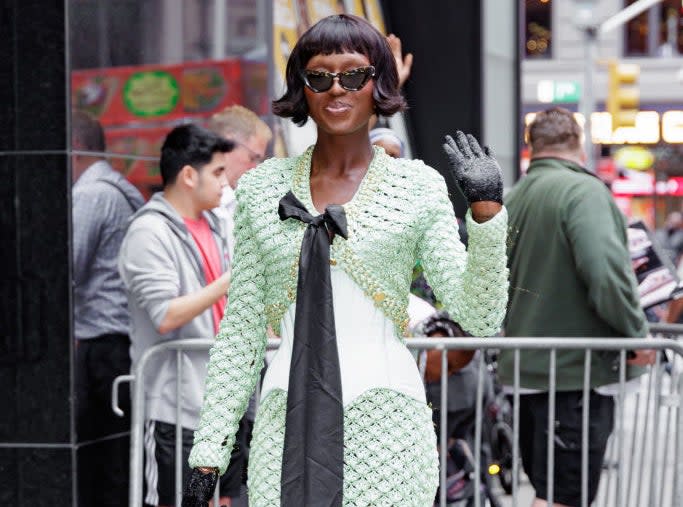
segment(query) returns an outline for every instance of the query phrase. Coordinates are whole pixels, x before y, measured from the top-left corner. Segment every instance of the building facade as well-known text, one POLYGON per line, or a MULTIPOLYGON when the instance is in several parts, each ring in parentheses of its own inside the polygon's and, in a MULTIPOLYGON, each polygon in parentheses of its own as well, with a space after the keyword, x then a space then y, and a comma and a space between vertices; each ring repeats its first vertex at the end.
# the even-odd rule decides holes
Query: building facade
MULTIPOLYGON (((598 37, 592 89, 595 107, 592 116, 592 139, 594 144, 595 170, 609 183, 623 211, 631 218, 642 218, 651 228, 660 225, 670 211, 681 209, 683 193, 683 140, 683 7, 679 0, 664 0, 625 24, 598 37), (606 108, 608 93, 608 66, 611 61, 638 65, 637 86, 640 95, 635 125, 612 130, 612 119, 606 108)), ((526 0, 521 45, 523 57, 521 94, 523 115, 527 124, 534 112, 556 104, 577 112, 582 91, 586 58, 583 32, 578 27, 579 3, 592 4, 592 20, 601 23, 632 4, 634 0, 605 0, 593 2, 538 0, 526 0)), ((521 172, 528 161, 523 150, 521 172)))

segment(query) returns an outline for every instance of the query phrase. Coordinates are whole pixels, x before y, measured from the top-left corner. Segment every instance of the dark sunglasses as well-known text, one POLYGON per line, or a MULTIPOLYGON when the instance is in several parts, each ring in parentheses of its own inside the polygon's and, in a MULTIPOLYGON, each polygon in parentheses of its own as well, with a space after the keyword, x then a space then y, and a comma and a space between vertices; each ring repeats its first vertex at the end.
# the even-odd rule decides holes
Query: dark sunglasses
POLYGON ((375 69, 372 65, 343 72, 336 73, 332 73, 324 71, 306 70, 302 71, 302 77, 305 85, 315 93, 320 93, 329 90, 333 85, 335 78, 338 78, 340 86, 347 91, 357 91, 363 88, 375 74, 375 69))

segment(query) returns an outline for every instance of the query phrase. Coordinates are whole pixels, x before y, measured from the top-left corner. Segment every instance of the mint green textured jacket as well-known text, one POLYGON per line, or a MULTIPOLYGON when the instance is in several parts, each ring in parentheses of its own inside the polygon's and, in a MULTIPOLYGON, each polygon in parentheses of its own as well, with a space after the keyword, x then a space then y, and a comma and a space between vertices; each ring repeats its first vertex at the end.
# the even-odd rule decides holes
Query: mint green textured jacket
MULTIPOLYGON (((460 243, 456 221, 443 177, 420 161, 390 158, 380 147, 376 149, 367 173, 352 200, 344 205, 348 223, 348 240, 337 236, 331 246, 330 263, 343 268, 373 302, 395 325, 397 340, 404 335, 408 323, 407 306, 413 266, 420 259, 426 277, 439 300, 464 329, 476 336, 488 336, 497 332, 504 317, 508 290, 506 260, 507 211, 503 208, 494 218, 482 224, 476 223, 468 213, 469 251, 460 243)), ((263 363, 268 324, 278 335, 281 319, 288 307, 295 302, 299 253, 306 225, 298 220, 280 221, 278 214, 278 202, 290 189, 309 211, 316 215, 310 193, 311 146, 301 157, 268 160, 242 177, 236 192, 238 203, 235 219, 236 247, 228 306, 210 355, 204 404, 190 459, 190 466, 216 466, 222 473, 227 467, 237 426, 253 390, 263 363)), ((349 307, 349 318, 353 318, 353 309, 349 307)))

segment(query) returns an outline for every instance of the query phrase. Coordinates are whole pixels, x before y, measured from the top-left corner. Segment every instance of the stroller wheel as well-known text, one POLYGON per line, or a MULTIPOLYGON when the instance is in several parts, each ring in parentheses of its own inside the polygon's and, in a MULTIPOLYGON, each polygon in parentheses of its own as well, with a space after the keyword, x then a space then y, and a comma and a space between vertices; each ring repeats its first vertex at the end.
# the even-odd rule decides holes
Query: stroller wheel
POLYGON ((495 425, 492 431, 491 448, 492 458, 494 462, 498 463, 500 469, 497 475, 502 488, 508 495, 512 493, 514 479, 513 474, 513 437, 511 429, 505 423, 500 423, 495 425))

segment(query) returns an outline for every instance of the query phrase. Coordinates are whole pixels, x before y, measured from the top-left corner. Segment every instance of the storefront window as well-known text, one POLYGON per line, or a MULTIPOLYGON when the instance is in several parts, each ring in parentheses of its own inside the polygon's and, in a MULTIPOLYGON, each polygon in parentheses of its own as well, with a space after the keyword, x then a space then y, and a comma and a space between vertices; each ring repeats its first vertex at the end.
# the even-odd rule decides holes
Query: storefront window
POLYGON ((526 58, 552 58, 551 48, 552 32, 552 0, 525 0, 525 27, 526 27, 524 44, 526 58))
POLYGON ((159 149, 167 132, 178 123, 193 121, 204 124, 211 115, 230 105, 241 104, 268 120, 270 99, 267 83, 268 49, 267 0, 259 0, 70 0, 70 21, 71 100, 73 108, 87 111, 96 117, 104 127, 108 152, 112 154, 110 162, 148 197, 160 184, 158 165, 159 149))
MULTIPOLYGON (((274 135, 267 154, 285 155, 303 151, 316 137, 312 121, 304 129, 296 128, 289 121, 273 118, 270 112, 270 101, 284 89, 284 68, 289 54, 299 36, 312 24, 327 15, 342 12, 356 14, 366 18, 382 31, 386 33, 380 0, 69 0, 69 28, 72 107, 92 113, 103 125, 112 164, 123 173, 148 197, 160 185, 158 166, 159 149, 167 132, 178 123, 194 121, 203 124, 213 114, 232 104, 240 104, 255 112, 271 125, 274 135)), ((396 121, 404 128, 400 114, 396 121)))
MULTIPOLYGON (((674 56, 683 54, 683 6, 680 0, 664 0, 638 16, 628 23, 625 30, 625 47, 624 52, 626 56, 674 56)), ((626 0, 625 6, 632 4, 636 0, 626 0)))

